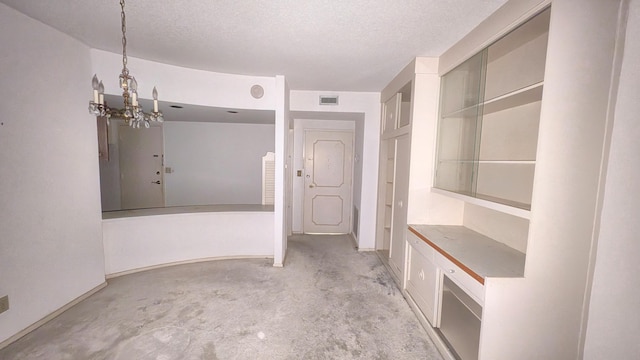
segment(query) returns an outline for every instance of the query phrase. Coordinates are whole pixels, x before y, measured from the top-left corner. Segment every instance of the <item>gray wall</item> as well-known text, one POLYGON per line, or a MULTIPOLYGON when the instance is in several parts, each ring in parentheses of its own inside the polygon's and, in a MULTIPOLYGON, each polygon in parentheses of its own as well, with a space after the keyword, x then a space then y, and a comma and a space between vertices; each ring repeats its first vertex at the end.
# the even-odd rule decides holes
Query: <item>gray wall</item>
POLYGON ((164 122, 165 166, 171 167, 174 172, 165 175, 165 192, 166 206, 221 204, 261 204, 262 158, 268 151, 274 152, 275 146, 275 125, 186 122, 164 122))

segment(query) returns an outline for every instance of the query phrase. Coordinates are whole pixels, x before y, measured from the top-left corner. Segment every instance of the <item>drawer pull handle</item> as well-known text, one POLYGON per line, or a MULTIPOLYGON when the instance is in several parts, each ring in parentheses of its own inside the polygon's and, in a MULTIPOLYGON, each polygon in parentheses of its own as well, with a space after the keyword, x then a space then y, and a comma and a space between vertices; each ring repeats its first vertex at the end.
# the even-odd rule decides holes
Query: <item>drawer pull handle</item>
POLYGON ((454 269, 449 269, 448 272, 452 274, 456 272, 455 271, 454 269))

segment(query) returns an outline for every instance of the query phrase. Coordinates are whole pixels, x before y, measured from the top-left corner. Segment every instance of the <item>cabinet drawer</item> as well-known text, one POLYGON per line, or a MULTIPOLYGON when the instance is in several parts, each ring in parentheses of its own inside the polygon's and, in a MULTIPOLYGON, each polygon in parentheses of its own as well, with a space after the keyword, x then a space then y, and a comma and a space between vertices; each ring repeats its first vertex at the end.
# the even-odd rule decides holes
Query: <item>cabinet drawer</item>
POLYGON ((414 249, 414 250, 418 252, 424 257, 432 262, 436 261, 435 260, 435 250, 429 245, 410 231, 407 231, 407 241, 414 249))
POLYGON ((416 250, 415 243, 410 242, 408 250, 408 269, 406 287, 408 293, 429 322, 433 325, 436 318, 438 282, 438 274, 436 265, 433 261, 433 257, 429 258, 426 257, 420 252, 416 250))
POLYGON ((435 257, 435 262, 442 270, 442 272, 459 286, 470 296, 482 306, 484 303, 484 286, 479 282, 468 274, 458 266, 438 252, 435 257))

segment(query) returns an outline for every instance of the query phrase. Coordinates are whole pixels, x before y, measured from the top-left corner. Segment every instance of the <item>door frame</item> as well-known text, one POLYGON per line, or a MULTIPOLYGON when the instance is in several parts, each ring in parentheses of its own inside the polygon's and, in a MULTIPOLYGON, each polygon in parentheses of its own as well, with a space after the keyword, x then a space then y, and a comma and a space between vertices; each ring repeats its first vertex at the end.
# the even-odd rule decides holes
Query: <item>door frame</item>
MULTIPOLYGON (((346 234, 352 234, 353 230, 353 199, 355 158, 355 129, 339 129, 333 128, 329 129, 317 128, 303 128, 303 134, 302 149, 303 167, 302 171, 303 175, 303 181, 306 174, 306 156, 307 134, 309 132, 325 132, 348 133, 351 135, 351 148, 352 153, 350 165, 351 179, 349 186, 349 191, 350 195, 349 202, 347 205, 349 210, 348 215, 349 220, 348 229, 346 234)), ((302 198, 302 208, 301 206, 302 216, 301 228, 303 234, 317 234, 315 233, 310 233, 305 230, 304 214, 305 208, 304 204, 307 196, 307 187, 303 185, 302 198)), ((337 233, 321 233, 324 234, 339 234, 337 233)))

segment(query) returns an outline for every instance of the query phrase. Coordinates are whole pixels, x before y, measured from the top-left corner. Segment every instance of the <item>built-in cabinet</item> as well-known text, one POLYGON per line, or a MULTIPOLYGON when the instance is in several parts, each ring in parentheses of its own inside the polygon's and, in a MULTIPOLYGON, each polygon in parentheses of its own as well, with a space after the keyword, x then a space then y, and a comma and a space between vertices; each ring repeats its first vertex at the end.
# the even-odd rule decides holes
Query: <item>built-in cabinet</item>
MULTIPOLYGON (((406 298, 445 358, 480 359, 579 358, 589 271, 599 204, 598 199, 606 134, 609 83, 615 76, 615 41, 619 28, 616 10, 597 0, 573 2, 566 0, 522 0, 509 2, 437 59, 418 58, 382 91, 385 102, 395 97, 404 84, 412 80, 411 120, 407 129, 410 151, 406 212, 410 229, 404 236, 404 260, 390 260, 405 271, 399 282, 406 298)), ((400 156, 395 138, 401 135, 397 122, 382 118, 381 148, 393 147, 393 174, 393 187, 397 187, 400 156)), ((388 247, 394 248, 392 228, 388 247)), ((389 159, 381 159, 381 168, 389 159)), ((395 198, 390 207, 398 206, 395 198)))
POLYGON ((485 278, 522 278, 524 274, 525 258, 524 254, 502 243, 462 226, 442 225, 409 225, 408 239, 406 295, 409 302, 414 306, 419 317, 426 321, 425 325, 431 328, 447 348, 447 353, 462 359, 477 359, 479 354, 485 295, 485 278))
POLYGON ((534 176, 548 34, 550 10, 547 9, 450 71, 442 77, 440 114, 438 129, 438 151, 434 187, 464 195, 526 210, 530 210, 534 176))
POLYGON ((448 356, 467 360, 482 358, 483 329, 499 326, 498 317, 483 317, 485 297, 501 296, 485 288, 485 278, 524 278, 526 255, 521 250, 526 250, 529 211, 531 206, 544 78, 545 60, 549 29, 550 10, 546 8, 531 16, 528 20, 441 76, 433 183, 433 192, 464 201, 461 217, 452 217, 454 225, 443 223, 410 226, 407 237, 405 291, 407 298, 448 356), (514 228, 520 228, 517 240, 511 235, 514 228))
POLYGON ((379 242, 376 248, 391 269, 393 274, 399 282, 404 278, 405 258, 405 240, 406 234, 408 190, 410 147, 411 97, 411 82, 391 96, 383 105, 380 162, 380 171, 381 177, 379 202, 384 205, 379 208, 379 223, 378 230, 379 242))
POLYGON ((432 327, 438 327, 438 313, 437 308, 440 296, 438 290, 441 282, 440 273, 435 263, 436 251, 419 238, 412 233, 408 233, 407 240, 408 247, 407 252, 407 263, 406 290, 432 327))

